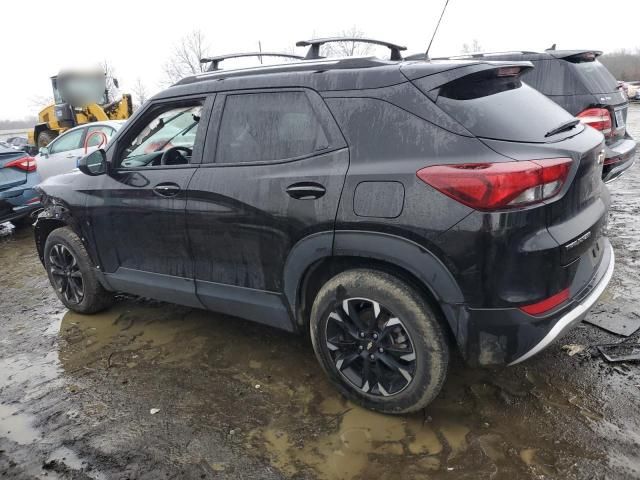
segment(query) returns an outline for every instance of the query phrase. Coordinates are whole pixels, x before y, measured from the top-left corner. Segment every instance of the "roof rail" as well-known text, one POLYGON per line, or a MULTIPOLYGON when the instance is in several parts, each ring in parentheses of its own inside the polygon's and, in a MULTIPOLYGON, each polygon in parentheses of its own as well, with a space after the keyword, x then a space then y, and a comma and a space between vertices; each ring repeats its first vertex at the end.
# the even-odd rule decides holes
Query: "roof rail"
POLYGON ((227 59, 249 57, 261 57, 265 56, 272 57, 277 57, 290 58, 300 60, 304 59, 302 56, 285 53, 273 52, 250 52, 246 53, 236 53, 223 55, 200 59, 200 63, 212 63, 206 71, 215 71, 220 70, 219 63, 227 59))
POLYGON ((496 56, 510 54, 536 54, 541 53, 536 51, 517 50, 513 51, 507 51, 485 52, 475 52, 453 56, 442 57, 432 58, 432 60, 438 60, 461 59, 471 59, 480 58, 492 56, 496 56))
POLYGON ((367 43, 371 44, 380 45, 389 48, 391 51, 390 59, 395 61, 402 60, 402 56, 400 52, 406 50, 406 47, 383 41, 374 39, 357 37, 330 37, 326 38, 298 41, 295 46, 301 47, 308 46, 310 47, 305 57, 306 60, 323 58, 320 55, 320 47, 327 43, 343 42, 343 41, 367 43))

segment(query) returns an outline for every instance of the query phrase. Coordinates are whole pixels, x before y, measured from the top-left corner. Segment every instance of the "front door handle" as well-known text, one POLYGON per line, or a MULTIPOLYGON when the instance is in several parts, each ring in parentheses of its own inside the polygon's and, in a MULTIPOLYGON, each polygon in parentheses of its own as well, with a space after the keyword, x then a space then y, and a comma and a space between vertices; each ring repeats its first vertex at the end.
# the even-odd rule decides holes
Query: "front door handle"
POLYGON ((153 192, 158 195, 164 197, 172 197, 178 194, 181 190, 179 185, 171 182, 167 182, 165 183, 161 183, 157 185, 153 188, 153 192))
POLYGON ((293 198, 302 200, 317 199, 323 196, 326 192, 325 187, 317 183, 311 182, 300 182, 291 185, 286 188, 286 193, 293 198))

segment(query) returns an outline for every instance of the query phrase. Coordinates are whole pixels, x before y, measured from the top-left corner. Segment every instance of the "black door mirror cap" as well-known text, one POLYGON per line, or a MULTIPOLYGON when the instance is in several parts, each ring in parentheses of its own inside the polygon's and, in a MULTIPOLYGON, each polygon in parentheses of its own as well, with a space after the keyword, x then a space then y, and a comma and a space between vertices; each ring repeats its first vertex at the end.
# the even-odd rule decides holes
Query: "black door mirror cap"
POLYGON ((106 154, 103 149, 99 149, 81 158, 78 163, 78 169, 83 173, 90 176, 98 176, 107 173, 108 169, 108 164, 106 158, 106 154))

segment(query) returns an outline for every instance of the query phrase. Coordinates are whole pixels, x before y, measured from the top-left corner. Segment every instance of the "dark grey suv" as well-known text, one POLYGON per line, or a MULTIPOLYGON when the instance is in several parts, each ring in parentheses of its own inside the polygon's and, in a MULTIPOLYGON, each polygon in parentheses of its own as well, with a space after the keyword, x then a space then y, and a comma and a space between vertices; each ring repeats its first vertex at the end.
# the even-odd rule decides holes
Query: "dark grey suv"
POLYGON ((326 374, 343 394, 367 407, 394 414, 423 408, 438 394, 446 375, 450 348, 454 345, 471 365, 514 364, 530 358, 585 316, 610 281, 614 264, 613 250, 603 234, 610 198, 601 178, 605 147, 602 134, 579 123, 563 109, 521 81, 520 76, 532 68, 527 62, 452 61, 435 63, 402 61, 398 46, 390 45, 392 61, 373 58, 318 59, 314 53, 320 40, 313 41, 307 60, 283 65, 206 73, 189 77, 154 97, 119 131, 106 148, 83 158, 79 171, 47 179, 40 187, 44 209, 35 226, 36 243, 44 266, 61 301, 72 310, 89 314, 109 306, 118 291, 230 314, 293 332, 307 332, 326 374))

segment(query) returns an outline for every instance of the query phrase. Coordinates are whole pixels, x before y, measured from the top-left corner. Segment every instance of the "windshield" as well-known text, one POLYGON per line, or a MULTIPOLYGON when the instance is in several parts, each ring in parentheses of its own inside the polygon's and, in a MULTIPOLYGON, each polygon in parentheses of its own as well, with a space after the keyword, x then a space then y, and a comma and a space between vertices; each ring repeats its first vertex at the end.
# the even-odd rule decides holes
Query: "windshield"
POLYGON ((148 125, 144 129, 134 140, 127 150, 126 158, 131 158, 137 156, 165 150, 172 147, 181 146, 193 147, 194 142, 202 106, 198 105, 193 107, 185 107, 170 110, 161 114, 157 117, 148 125))

